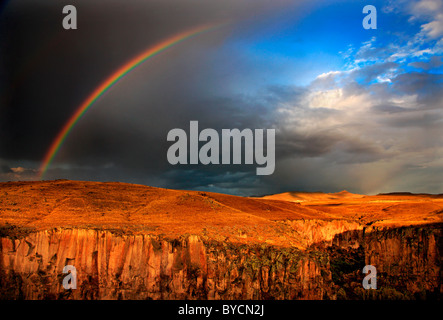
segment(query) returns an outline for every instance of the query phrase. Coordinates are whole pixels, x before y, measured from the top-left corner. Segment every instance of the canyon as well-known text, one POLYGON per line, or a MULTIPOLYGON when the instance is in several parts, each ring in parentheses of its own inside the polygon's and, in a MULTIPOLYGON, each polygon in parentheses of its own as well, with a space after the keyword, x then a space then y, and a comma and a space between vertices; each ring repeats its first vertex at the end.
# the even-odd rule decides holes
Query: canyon
POLYGON ((441 264, 443 195, 398 193, 369 196, 353 194, 345 191, 337 193, 287 193, 262 197, 242 197, 206 192, 163 189, 131 184, 59 180, 55 181, 0 183, 0 299, 278 299, 305 299, 441 299, 443 293, 441 264), (374 265, 377 269, 377 290, 365 290, 362 286, 364 265, 374 265), (65 265, 73 265, 77 271, 77 289, 65 290, 62 285, 65 265))

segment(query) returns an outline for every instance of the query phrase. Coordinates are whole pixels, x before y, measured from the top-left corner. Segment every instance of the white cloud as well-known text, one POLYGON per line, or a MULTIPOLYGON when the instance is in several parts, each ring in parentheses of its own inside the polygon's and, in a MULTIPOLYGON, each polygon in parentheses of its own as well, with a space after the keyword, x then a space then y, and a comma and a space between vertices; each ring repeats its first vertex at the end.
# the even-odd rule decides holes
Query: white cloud
POLYGON ((443 14, 438 14, 433 21, 430 22, 421 26, 423 32, 425 32, 429 37, 434 39, 443 36, 443 14))
POLYGON ((386 82, 387 83, 392 83, 391 79, 390 78, 386 78, 381 76, 379 76, 375 79, 377 79, 377 82, 382 83, 386 82))
POLYGON ((412 12, 417 15, 421 15, 428 14, 441 10, 443 6, 441 0, 422 0, 415 3, 412 8, 412 12))
POLYGON ((361 111, 368 108, 372 106, 372 100, 367 93, 359 94, 345 94, 343 88, 339 88, 335 89, 321 91, 317 91, 311 92, 306 98, 308 108, 323 108, 337 110, 347 110, 348 112, 361 111))
POLYGON ((412 16, 415 20, 425 20, 430 22, 424 23, 421 26, 421 35, 422 35, 431 39, 436 39, 443 36, 443 2, 440 0, 420 0, 413 5, 410 12, 412 16))
POLYGON ((324 79, 332 76, 333 77, 337 75, 339 75, 343 72, 339 71, 328 71, 330 72, 323 73, 318 76, 317 75, 317 79, 324 79))

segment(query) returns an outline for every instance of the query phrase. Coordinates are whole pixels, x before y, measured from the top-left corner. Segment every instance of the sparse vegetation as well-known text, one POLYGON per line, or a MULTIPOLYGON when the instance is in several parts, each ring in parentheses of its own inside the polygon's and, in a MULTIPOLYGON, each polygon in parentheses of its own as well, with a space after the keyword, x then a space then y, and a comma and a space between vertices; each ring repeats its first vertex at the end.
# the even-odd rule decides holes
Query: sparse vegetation
POLYGON ((32 232, 36 230, 33 228, 18 226, 7 223, 6 224, 0 225, 0 237, 7 237, 13 239, 19 239, 23 238, 27 236, 32 232))

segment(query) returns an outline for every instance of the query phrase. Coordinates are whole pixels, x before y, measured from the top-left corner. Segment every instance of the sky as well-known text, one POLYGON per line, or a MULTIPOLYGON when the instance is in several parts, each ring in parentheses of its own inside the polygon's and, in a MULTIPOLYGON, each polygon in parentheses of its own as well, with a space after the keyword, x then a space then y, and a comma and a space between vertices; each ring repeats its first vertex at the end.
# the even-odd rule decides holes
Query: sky
POLYGON ((388 192, 443 193, 443 0, 356 1, 224 0, 69 1, 78 9, 77 30, 65 30, 62 26, 64 0, 10 0, 0 10, 0 181, 39 180, 38 170, 49 147, 68 119, 95 88, 118 68, 151 46, 171 36, 201 25, 222 25, 217 28, 186 40, 149 59, 129 73, 101 97, 75 125, 43 178, 127 182, 167 188, 211 191, 240 195, 260 195, 291 191, 351 192, 369 194, 388 192), (166 138, 170 129, 181 128, 188 132, 190 120, 198 120, 200 128, 229 129, 276 129, 276 161, 274 174, 266 176, 256 176, 256 165, 170 165, 165 154, 171 145, 166 138), (369 3, 377 8, 377 29, 363 29, 363 7, 369 3))

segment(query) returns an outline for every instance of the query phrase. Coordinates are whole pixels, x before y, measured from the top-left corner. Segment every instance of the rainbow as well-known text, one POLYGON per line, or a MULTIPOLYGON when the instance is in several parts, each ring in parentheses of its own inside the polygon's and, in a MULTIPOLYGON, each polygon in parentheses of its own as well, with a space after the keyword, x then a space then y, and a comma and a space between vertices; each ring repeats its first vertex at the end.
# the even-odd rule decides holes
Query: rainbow
POLYGON ((150 58, 183 41, 204 32, 214 29, 222 25, 212 25, 210 26, 201 26, 175 35, 149 48, 122 66, 102 82, 87 98, 76 110, 57 135, 47 151, 42 161, 39 171, 40 180, 42 180, 46 172, 72 129, 80 119, 99 98, 103 95, 114 85, 126 75, 144 62, 150 58))

